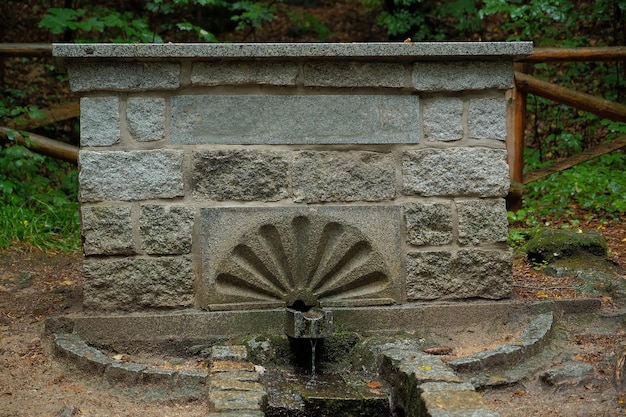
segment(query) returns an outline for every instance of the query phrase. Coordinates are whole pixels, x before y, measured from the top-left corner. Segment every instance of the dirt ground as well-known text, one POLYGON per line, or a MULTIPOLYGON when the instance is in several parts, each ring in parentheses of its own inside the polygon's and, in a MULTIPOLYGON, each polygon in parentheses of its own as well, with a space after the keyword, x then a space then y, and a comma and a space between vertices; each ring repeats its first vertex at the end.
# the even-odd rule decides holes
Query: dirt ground
MULTIPOLYGON (((104 417, 207 416, 207 406, 204 400, 180 404, 146 400, 135 392, 105 385, 91 376, 78 373, 68 365, 57 360, 52 353, 50 339, 42 333, 46 317, 80 310, 82 256, 78 254, 47 254, 34 250, 13 250, 0 253, 0 416, 50 416, 54 417, 85 416, 104 417)), ((533 416, 556 417, 593 416, 597 417, 626 415, 622 393, 614 383, 617 362, 626 349, 626 321, 619 315, 622 303, 603 297, 603 311, 613 318, 581 323, 559 323, 561 333, 565 335, 560 346, 564 353, 555 356, 556 360, 568 357, 592 364, 594 368, 593 378, 574 385, 568 384, 552 387, 545 385, 534 375, 514 385, 486 391, 485 398, 489 407, 498 410, 503 417, 533 416)), ((568 287, 567 279, 547 277, 520 260, 515 263, 514 273, 516 297, 526 299, 552 297, 579 296, 568 287)), ((610 247, 612 260, 626 267, 626 229, 621 221, 606 225, 588 224, 604 234, 610 247)))

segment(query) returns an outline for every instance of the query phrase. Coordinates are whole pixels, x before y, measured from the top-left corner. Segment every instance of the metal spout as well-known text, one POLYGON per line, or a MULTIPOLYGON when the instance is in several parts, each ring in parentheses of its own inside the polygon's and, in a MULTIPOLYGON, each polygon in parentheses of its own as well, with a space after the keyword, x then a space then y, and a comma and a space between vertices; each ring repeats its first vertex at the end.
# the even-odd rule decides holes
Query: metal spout
POLYGON ((316 339, 330 337, 334 332, 334 327, 333 314, 331 310, 327 308, 320 308, 314 307, 306 311, 301 311, 291 308, 286 308, 286 314, 285 331, 288 337, 303 339, 316 339))

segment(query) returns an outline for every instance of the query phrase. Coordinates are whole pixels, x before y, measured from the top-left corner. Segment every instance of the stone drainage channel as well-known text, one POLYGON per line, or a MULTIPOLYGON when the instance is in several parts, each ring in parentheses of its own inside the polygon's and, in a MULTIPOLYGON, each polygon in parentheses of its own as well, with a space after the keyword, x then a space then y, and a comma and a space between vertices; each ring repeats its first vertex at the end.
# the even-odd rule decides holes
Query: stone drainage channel
POLYGON ((166 392, 178 399, 208 399, 208 417, 313 416, 346 416, 485 417, 500 416, 497 412, 487 409, 477 388, 488 385, 492 371, 509 367, 539 352, 548 341, 553 328, 553 312, 535 315, 528 323, 519 338, 490 350, 447 362, 435 355, 424 353, 425 340, 412 338, 378 339, 364 347, 372 355, 360 365, 364 373, 357 376, 328 378, 308 375, 297 377, 255 364, 249 350, 256 342, 245 345, 213 345, 206 372, 177 370, 118 360, 89 345, 76 334, 54 334, 54 347, 58 356, 69 360, 79 369, 103 378, 111 385, 141 386, 151 390, 166 392), (284 380, 290 381, 291 390, 285 389, 284 380), (339 385, 349 387, 340 390, 339 385))

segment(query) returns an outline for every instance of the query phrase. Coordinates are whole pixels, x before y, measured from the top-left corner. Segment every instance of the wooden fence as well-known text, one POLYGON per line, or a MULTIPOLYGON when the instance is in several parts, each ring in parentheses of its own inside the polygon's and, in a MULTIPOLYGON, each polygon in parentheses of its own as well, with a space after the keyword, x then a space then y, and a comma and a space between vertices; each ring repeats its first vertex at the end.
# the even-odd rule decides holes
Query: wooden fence
POLYGON ((626 147, 626 136, 612 141, 603 143, 580 153, 554 162, 547 167, 523 174, 524 164, 523 154, 526 125, 526 114, 527 94, 531 94, 592 113, 602 118, 626 122, 626 106, 601 98, 543 81, 531 76, 526 72, 532 72, 530 66, 535 63, 601 61, 619 61, 626 60, 626 47, 602 47, 600 48, 536 48, 532 55, 521 58, 515 63, 515 87, 512 97, 514 101, 512 123, 507 146, 512 183, 509 195, 507 199, 509 209, 514 211, 521 208, 523 187, 532 182, 610 152, 626 147))

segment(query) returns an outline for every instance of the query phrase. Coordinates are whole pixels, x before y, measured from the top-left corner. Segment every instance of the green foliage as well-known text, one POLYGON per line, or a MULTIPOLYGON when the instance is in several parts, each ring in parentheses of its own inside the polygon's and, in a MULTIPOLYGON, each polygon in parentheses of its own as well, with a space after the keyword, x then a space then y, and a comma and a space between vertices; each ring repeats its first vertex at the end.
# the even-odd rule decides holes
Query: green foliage
POLYGON ((239 12, 230 18, 235 22, 237 22, 236 30, 244 30, 249 27, 257 29, 261 29, 263 23, 272 21, 277 10, 277 4, 268 4, 264 2, 260 2, 245 0, 243 1, 237 1, 232 4, 231 10, 239 12))
POLYGON ((37 247, 46 250, 56 249, 57 250, 72 251, 80 248, 79 217, 78 203, 76 198, 78 189, 77 172, 71 165, 59 162, 41 155, 36 154, 21 146, 15 145, 0 148, 0 166, 5 167, 0 173, 0 203, 3 215, 0 221, 0 248, 7 248, 17 244, 37 247))
POLYGON ((139 17, 130 12, 120 12, 103 7, 97 6, 89 10, 85 9, 50 8, 39 23, 39 27, 48 29, 54 34, 60 34, 68 30, 76 32, 80 35, 78 40, 82 42, 95 41, 130 42, 162 42, 161 37, 151 31, 148 22, 145 18, 139 17))
MULTIPOLYGON (((454 0, 441 3, 419 0, 393 0, 393 7, 383 11, 377 20, 377 24, 386 28, 389 35, 394 39, 410 38, 414 41, 421 41, 434 40, 439 41, 456 37, 462 37, 480 31, 481 25, 475 0, 454 0)), ((368 0, 363 3, 369 4, 368 0)))
POLYGON ((509 33, 509 40, 534 40, 537 45, 556 45, 566 47, 589 46, 589 36, 581 30, 587 26, 598 27, 617 24, 614 5, 625 11, 626 5, 623 1, 614 2, 614 0, 598 0, 588 3, 583 7, 578 7, 576 2, 572 1, 552 0, 483 0, 483 5, 479 12, 480 18, 496 14, 503 14, 508 17, 503 20, 503 29, 509 33))
POLYGON ((209 27, 214 17, 222 21, 230 21, 234 29, 248 34, 263 28, 264 24, 272 21, 278 12, 287 14, 291 22, 302 29, 315 32, 322 41, 330 34, 327 27, 311 15, 290 10, 279 0, 270 2, 245 0, 234 1, 218 0, 153 0, 145 3, 143 11, 133 10, 118 11, 105 7, 87 3, 81 8, 70 9, 66 8, 50 8, 38 25, 57 35, 71 33, 73 39, 83 42, 103 41, 118 42, 163 42, 164 35, 175 40, 217 42, 218 39, 209 27))
POLYGON ((542 34, 541 38, 544 42, 548 42, 558 37, 559 31, 563 23, 571 12, 573 7, 573 3, 556 0, 530 0, 529 2, 520 0, 484 0, 484 4, 479 13, 481 18, 485 16, 500 13, 506 14, 511 18, 504 21, 503 29, 510 32, 510 40, 522 40, 535 39, 538 33, 542 34))
POLYGON ((553 217, 571 218, 581 209, 595 216, 618 216, 626 212, 626 176, 623 171, 626 161, 626 154, 619 152, 614 152, 552 175, 547 178, 533 182, 524 190, 526 210, 522 213, 518 212, 518 216, 528 215, 527 224, 536 224, 539 218, 553 217))

